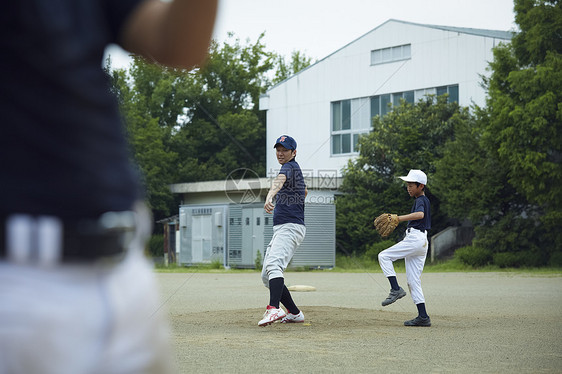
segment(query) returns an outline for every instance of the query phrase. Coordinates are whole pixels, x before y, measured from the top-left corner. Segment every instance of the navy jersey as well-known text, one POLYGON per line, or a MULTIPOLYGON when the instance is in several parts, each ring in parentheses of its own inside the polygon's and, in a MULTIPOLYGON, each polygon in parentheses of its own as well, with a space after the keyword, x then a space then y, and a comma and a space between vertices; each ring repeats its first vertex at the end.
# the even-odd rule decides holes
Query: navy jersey
POLYGON ((431 228, 431 224, 430 201, 425 195, 421 195, 415 199, 414 203, 411 210, 412 213, 417 212, 424 212, 424 218, 420 220, 409 221, 407 227, 422 230, 428 230, 431 228))
POLYGON ((2 181, 0 185, 0 215, 19 213, 53 215, 65 218, 94 217, 105 211, 126 210, 141 196, 136 167, 132 166, 127 142, 116 99, 109 89, 108 79, 101 67, 105 48, 109 43, 115 43, 128 16, 141 0, 58 0, 19 0, 4 3, 0 18, 0 49, 3 55, 0 65, 3 77, 0 86, 0 159, 2 165, 2 181))
POLYGON ((277 194, 273 218, 273 224, 278 225, 286 223, 294 223, 304 225, 304 212, 305 190, 305 184, 303 175, 299 165, 294 159, 284 164, 283 164, 279 173, 286 175, 286 180, 283 186, 277 194))

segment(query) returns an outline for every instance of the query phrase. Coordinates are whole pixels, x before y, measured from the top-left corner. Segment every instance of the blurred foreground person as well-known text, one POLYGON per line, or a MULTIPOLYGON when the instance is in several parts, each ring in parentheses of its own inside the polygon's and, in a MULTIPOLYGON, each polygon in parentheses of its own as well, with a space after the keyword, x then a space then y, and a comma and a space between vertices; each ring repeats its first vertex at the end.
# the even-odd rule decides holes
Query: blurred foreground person
POLYGON ((115 97, 110 94, 108 81, 101 67, 105 48, 111 42, 150 60, 173 67, 192 68, 205 59, 215 20, 217 0, 163 2, 156 0, 19 0, 4 3, 0 16, 0 67, 3 77, 0 87, 0 158, 1 166, 0 199, 0 374, 174 373, 173 355, 170 351, 166 321, 157 313, 159 302, 152 270, 142 253, 151 231, 151 216, 144 204, 138 177, 132 164, 115 97))

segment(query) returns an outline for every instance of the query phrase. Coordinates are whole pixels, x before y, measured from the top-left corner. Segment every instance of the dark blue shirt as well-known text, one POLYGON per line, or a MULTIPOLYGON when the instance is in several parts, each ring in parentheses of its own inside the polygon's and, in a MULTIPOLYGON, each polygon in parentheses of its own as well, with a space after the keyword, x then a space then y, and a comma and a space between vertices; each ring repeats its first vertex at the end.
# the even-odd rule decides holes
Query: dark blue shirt
POLYGON ((286 175, 286 180, 283 186, 277 194, 273 218, 273 226, 288 223, 304 224, 304 212, 305 190, 305 184, 303 175, 299 165, 294 159, 284 164, 283 164, 279 173, 286 175))
POLYGON ((424 218, 420 220, 415 220, 409 221, 407 227, 409 228, 413 228, 421 230, 429 230, 431 227, 431 223, 430 202, 428 198, 423 194, 415 199, 413 206, 412 205, 411 213, 418 212, 424 212, 424 218))
POLYGON ((130 209, 134 201, 140 197, 140 185, 135 167, 133 167, 116 99, 110 92, 107 78, 101 67, 105 48, 110 43, 116 42, 125 21, 140 0, 17 0, 3 3, 0 15, 0 40, 2 81, 0 88, 0 159, 2 166, 2 181, 0 185, 0 214, 22 213, 54 215, 65 218, 94 217, 105 211, 130 209))

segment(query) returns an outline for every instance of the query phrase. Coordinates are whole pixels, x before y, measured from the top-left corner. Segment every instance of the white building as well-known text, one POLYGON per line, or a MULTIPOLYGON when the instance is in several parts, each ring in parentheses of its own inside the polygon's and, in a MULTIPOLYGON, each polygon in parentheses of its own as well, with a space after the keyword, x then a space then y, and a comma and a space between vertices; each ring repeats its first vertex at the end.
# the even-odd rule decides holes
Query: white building
MULTIPOLYGON (((469 106, 474 103, 482 107, 485 103, 485 92, 481 85, 481 75, 485 75, 488 62, 493 59, 492 48, 503 42, 510 42, 512 32, 418 24, 396 20, 389 20, 328 56, 268 90, 260 99, 260 109, 267 111, 267 145, 273 144, 278 136, 288 133, 298 141, 298 163, 314 177, 322 178, 325 173, 341 175, 341 171, 349 159, 357 155, 356 147, 358 136, 370 131, 373 115, 383 115, 390 109, 389 104, 398 105, 401 97, 410 102, 415 102, 427 94, 449 94, 449 100, 456 101, 463 106, 469 106)), ((273 148, 267 146, 267 170, 272 175, 278 167, 273 148)))

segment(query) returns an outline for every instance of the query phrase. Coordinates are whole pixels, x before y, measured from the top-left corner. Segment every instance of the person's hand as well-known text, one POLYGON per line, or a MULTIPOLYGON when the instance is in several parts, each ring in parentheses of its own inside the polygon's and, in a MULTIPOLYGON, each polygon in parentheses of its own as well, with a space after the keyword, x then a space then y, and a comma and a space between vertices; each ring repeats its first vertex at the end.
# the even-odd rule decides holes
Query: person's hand
POLYGON ((272 201, 270 200, 265 203, 264 208, 265 211, 270 214, 272 213, 274 209, 274 205, 272 201))

